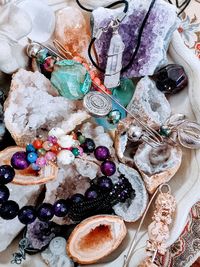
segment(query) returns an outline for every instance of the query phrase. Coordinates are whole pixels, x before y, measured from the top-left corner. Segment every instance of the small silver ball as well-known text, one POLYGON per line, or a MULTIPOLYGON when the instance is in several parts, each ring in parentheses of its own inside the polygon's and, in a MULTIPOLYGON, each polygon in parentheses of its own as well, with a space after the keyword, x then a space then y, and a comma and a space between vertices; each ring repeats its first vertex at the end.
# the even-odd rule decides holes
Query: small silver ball
POLYGON ((33 58, 35 58, 37 54, 41 49, 41 46, 39 44, 35 43, 31 43, 27 45, 26 52, 28 56, 28 57, 33 58))
POLYGON ((142 135, 142 128, 136 125, 131 125, 128 131, 128 136, 129 140, 130 140, 134 142, 138 142, 142 135))

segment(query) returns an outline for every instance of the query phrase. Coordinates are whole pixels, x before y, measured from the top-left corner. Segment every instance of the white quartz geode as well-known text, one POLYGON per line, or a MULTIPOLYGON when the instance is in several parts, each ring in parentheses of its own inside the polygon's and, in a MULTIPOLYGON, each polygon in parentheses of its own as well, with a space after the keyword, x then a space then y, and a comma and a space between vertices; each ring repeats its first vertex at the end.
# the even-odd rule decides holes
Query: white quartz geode
POLYGON ((13 77, 9 94, 4 106, 5 114, 5 123, 6 127, 11 134, 18 146, 23 146, 33 141, 34 137, 41 135, 45 138, 50 130, 55 127, 60 127, 67 133, 71 132, 79 124, 90 117, 83 109, 82 104, 77 101, 70 101, 61 96, 57 96, 57 92, 52 86, 49 80, 45 76, 38 72, 35 73, 20 69, 13 77))

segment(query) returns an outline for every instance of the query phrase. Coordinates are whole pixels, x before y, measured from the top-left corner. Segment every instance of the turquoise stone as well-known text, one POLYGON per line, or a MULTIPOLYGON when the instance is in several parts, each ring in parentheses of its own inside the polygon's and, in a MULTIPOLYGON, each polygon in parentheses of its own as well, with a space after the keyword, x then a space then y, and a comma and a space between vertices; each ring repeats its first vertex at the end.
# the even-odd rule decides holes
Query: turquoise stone
POLYGON ((108 122, 112 124, 116 124, 120 121, 121 117, 121 114, 119 110, 112 110, 107 116, 107 118, 108 122))
POLYGON ((54 65, 54 70, 52 73, 51 78, 51 82, 53 85, 58 91, 60 95, 66 98, 73 100, 82 99, 84 96, 89 90, 92 82, 90 76, 88 72, 83 65, 75 61, 71 60, 61 60, 54 65))
POLYGON ((117 87, 112 89, 112 93, 119 102, 125 107, 127 106, 132 98, 135 91, 135 86, 132 80, 125 78, 124 78, 120 80, 120 85, 117 87))
MULTIPOLYGON (((117 124, 109 123, 108 118, 107 116, 103 118, 95 118, 95 120, 99 125, 104 127, 104 129, 109 130, 114 130, 117 126, 117 124)), ((122 108, 116 103, 113 100, 112 104, 112 108, 113 112, 115 110, 119 111, 119 112, 121 115, 121 119, 124 119, 126 116, 126 111, 122 108)))
POLYGON ((37 53, 36 58, 36 59, 39 64, 43 64, 45 60, 49 55, 49 51, 45 48, 43 49, 42 49, 37 53))

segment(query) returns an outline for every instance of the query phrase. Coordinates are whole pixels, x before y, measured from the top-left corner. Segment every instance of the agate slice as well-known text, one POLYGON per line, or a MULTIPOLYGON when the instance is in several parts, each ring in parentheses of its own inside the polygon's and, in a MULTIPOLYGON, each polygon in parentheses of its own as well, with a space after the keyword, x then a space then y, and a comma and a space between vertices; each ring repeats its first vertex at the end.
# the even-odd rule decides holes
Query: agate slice
MULTIPOLYGON (((152 75, 157 68, 164 65, 167 61, 166 52, 173 32, 177 27, 178 23, 176 11, 175 7, 164 1, 158 0, 155 4, 151 11, 143 32, 139 50, 132 64, 128 70, 121 74, 125 77, 130 78, 135 77, 139 77, 147 75, 152 75)), ((125 45, 125 49, 123 56, 122 64, 124 67, 128 65, 138 42, 138 31, 141 26, 143 20, 149 9, 150 1, 137 1, 131 0, 129 3, 129 10, 126 17, 121 23, 119 28, 119 32, 125 45)), ((92 21, 93 25, 93 35, 96 34, 99 28, 107 26, 110 22, 112 18, 116 18, 122 9, 108 9, 101 7, 93 10, 93 17, 92 21)), ((107 32, 104 32, 99 39, 95 42, 95 46, 99 63, 101 68, 105 69, 110 41, 112 37, 112 29, 107 32)))
MULTIPOLYGON (((57 178, 57 175, 58 169, 56 165, 52 163, 50 163, 43 168, 38 172, 35 171, 30 167, 24 170, 15 170, 15 177, 12 183, 20 185, 30 185, 43 184, 53 180, 57 178)), ((8 147, 8 148, 0 152, 0 165, 8 165, 10 164, 10 160, 13 154, 20 151, 24 151, 24 149, 20 147, 8 147)))
POLYGON ((69 256, 76 262, 82 264, 90 264, 98 262, 99 260, 112 253, 121 243, 125 237, 127 232, 126 226, 121 218, 116 216, 108 215, 97 215, 89 218, 81 222, 73 231, 69 238, 67 245, 67 251, 69 256))
POLYGON ((132 198, 128 199, 125 203, 120 203, 116 204, 113 208, 115 212, 118 216, 120 216, 127 222, 134 222, 138 220, 143 214, 145 210, 148 203, 148 194, 145 187, 144 183, 139 173, 134 169, 127 166, 123 164, 118 164, 118 172, 123 175, 128 179, 131 184, 133 189, 135 190, 135 194, 134 198, 132 198))
POLYGON ((153 194, 156 189, 160 184, 168 182, 175 174, 178 170, 181 164, 182 156, 182 149, 178 146, 171 146, 166 144, 157 148, 153 148, 147 144, 143 144, 139 146, 139 147, 135 155, 134 160, 136 165, 138 169, 141 174, 144 181, 147 189, 150 194, 153 194))

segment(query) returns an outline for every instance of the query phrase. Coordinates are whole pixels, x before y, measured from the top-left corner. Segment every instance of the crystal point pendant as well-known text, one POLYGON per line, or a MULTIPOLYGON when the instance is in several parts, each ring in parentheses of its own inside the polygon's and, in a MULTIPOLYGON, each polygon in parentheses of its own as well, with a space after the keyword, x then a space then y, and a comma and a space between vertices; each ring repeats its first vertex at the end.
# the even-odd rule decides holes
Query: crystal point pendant
POLYGON ((178 137, 179 141, 181 144, 183 146, 190 149, 199 149, 200 147, 200 125, 194 122, 185 121, 185 122, 178 127, 178 137))
POLYGON ((119 34, 118 31, 114 31, 112 36, 108 53, 108 57, 107 61, 106 70, 104 81, 104 85, 108 88, 113 88, 118 86, 119 85, 120 77, 120 72, 122 68, 122 57, 125 47, 122 38, 119 34))

